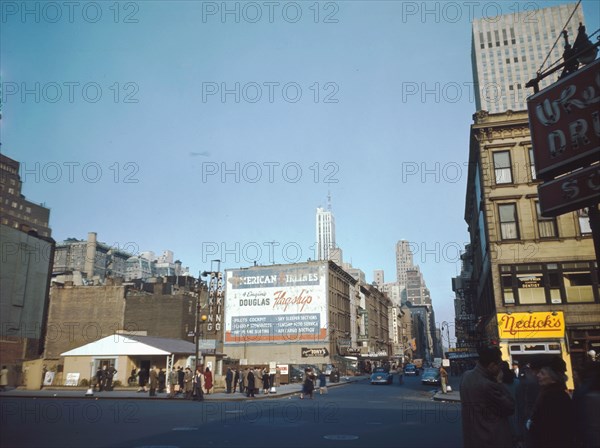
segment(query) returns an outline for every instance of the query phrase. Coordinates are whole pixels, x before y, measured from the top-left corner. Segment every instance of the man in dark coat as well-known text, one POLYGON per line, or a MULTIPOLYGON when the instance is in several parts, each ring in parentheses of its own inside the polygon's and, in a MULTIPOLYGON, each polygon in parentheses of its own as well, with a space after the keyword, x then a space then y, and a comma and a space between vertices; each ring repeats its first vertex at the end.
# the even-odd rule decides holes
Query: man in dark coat
POLYGON ((232 392, 233 373, 231 369, 232 368, 228 368, 226 374, 226 393, 229 394, 232 392))
POLYGON ((235 393, 240 381, 240 376, 239 371, 237 368, 234 370, 233 389, 233 393, 235 393))
POLYGON ((180 394, 184 393, 185 381, 184 383, 185 374, 184 370, 179 365, 177 374, 178 376, 179 392, 180 394))
POLYGON ((255 377, 252 369, 250 369, 249 371, 248 369, 247 380, 247 397, 255 397, 254 393, 255 389, 255 377))
POLYGON ((106 390, 108 391, 112 391, 113 389, 113 379, 117 372, 117 371, 113 365, 112 364, 107 368, 106 375, 106 390))
POLYGON ((466 448, 480 448, 505 447, 512 446, 513 441, 508 417, 515 413, 515 402, 508 391, 498 380, 502 358, 501 350, 496 347, 487 348, 483 347, 478 350, 479 358, 475 368, 464 374, 460 390, 463 437, 463 443, 466 448))

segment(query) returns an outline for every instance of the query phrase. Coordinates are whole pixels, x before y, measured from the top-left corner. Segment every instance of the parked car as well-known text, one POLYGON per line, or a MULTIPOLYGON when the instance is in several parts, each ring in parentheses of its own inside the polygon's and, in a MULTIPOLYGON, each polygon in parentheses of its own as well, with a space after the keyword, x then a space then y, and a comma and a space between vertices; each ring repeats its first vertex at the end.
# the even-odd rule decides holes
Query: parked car
POLYGON ((441 385, 440 369, 434 368, 426 368, 423 373, 421 379, 421 383, 425 385, 441 385))
POLYGON ((408 376, 415 376, 419 375, 419 372, 417 366, 414 364, 407 364, 404 368, 404 374, 408 376))
POLYGON ((292 383, 300 382, 300 383, 304 381, 304 373, 307 368, 311 369, 317 378, 320 375, 321 371, 317 366, 305 364, 295 364, 293 365, 289 365, 289 382, 292 383))
POLYGON ((377 384, 393 384, 393 374, 387 369, 383 367, 376 367, 371 374, 370 381, 372 385, 377 384))

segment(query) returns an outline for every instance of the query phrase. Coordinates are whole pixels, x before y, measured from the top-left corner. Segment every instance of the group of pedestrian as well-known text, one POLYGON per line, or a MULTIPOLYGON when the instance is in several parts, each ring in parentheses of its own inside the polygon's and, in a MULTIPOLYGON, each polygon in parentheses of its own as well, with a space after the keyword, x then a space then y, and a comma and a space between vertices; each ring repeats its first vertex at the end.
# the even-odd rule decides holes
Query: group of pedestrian
POLYGON ((576 387, 572 398, 567 389, 566 363, 560 357, 544 358, 521 367, 515 361, 512 367, 504 360, 498 347, 478 349, 479 359, 474 368, 463 375, 460 391, 464 447, 515 447, 532 448, 561 447, 586 447, 600 446, 600 418, 597 413, 600 408, 600 370, 598 362, 590 364, 583 375, 584 379, 576 387))
POLYGON ((111 364, 109 365, 99 366, 94 377, 93 386, 93 390, 98 392, 109 391, 113 391, 113 379, 117 372, 114 366, 111 364))

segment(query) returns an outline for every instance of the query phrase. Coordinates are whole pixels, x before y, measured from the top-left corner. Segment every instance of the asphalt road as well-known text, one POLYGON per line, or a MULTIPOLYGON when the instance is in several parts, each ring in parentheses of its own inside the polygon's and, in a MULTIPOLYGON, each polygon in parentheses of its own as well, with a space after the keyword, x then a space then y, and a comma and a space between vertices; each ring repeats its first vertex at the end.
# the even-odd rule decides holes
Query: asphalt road
POLYGON ((434 388, 421 385, 418 377, 407 377, 403 385, 370 385, 366 380, 330 389, 327 395, 316 395, 312 400, 295 396, 276 399, 223 402, 196 402, 160 400, 83 400, 0 397, 1 448, 24 447, 164 447, 312 447, 443 447, 448 448, 461 446, 460 404, 432 401, 434 388))

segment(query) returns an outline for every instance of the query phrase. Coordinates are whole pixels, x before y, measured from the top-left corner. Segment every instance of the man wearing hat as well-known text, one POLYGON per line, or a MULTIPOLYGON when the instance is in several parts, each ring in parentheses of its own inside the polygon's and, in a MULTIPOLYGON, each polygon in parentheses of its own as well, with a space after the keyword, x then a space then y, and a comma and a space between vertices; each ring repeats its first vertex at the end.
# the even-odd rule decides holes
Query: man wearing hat
POLYGON ((512 365, 512 370, 514 371, 515 375, 516 378, 520 378, 519 360, 513 360, 512 365))
POLYGON ((509 418, 515 411, 515 402, 506 387, 497 380, 501 369, 502 355, 499 347, 483 347, 478 350, 479 358, 474 369, 464 373, 460 389, 463 440, 465 448, 480 448, 503 447, 512 446, 513 442, 509 418))
POLYGON ((543 362, 536 376, 540 387, 540 393, 533 410, 532 416, 528 425, 533 447, 567 447, 574 446, 575 440, 575 411, 573 403, 566 389, 566 365, 563 359, 557 356, 543 362))

